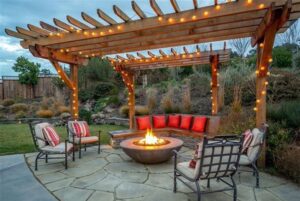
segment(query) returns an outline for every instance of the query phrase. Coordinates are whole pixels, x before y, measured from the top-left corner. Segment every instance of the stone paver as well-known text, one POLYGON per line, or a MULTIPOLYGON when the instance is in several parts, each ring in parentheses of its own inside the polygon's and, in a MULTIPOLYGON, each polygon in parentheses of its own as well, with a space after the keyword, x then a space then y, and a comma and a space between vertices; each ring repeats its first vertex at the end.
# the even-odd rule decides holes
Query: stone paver
MULTIPOLYGON (((113 149, 109 146, 103 146, 101 154, 97 154, 97 148, 88 149, 83 155, 82 159, 76 158, 75 162, 69 161, 69 169, 65 170, 62 162, 45 164, 42 160, 38 171, 34 171, 34 173, 42 184, 59 199, 63 201, 96 201, 155 201, 159 200, 168 201, 193 201, 197 200, 196 195, 178 180, 178 192, 173 194, 173 161, 171 160, 165 163, 156 165, 146 165, 137 163, 130 158, 120 149, 113 149)), ((255 188, 255 177, 250 173, 242 173, 240 176, 236 174, 235 178, 238 188, 238 201, 249 201, 293 201, 300 200, 300 188, 287 180, 264 173, 261 173, 261 189, 255 188)), ((207 194, 202 195, 202 201, 210 201, 214 200, 221 201, 232 201, 232 192, 228 191, 224 192, 207 194)), ((211 189, 219 189, 225 187, 224 183, 211 180, 211 189)), ((35 154, 26 154, 27 161, 30 168, 33 168, 35 154)), ((185 147, 180 151, 183 155, 192 157, 194 151, 185 147)), ((206 181, 200 181, 201 190, 209 190, 206 186, 206 181)))

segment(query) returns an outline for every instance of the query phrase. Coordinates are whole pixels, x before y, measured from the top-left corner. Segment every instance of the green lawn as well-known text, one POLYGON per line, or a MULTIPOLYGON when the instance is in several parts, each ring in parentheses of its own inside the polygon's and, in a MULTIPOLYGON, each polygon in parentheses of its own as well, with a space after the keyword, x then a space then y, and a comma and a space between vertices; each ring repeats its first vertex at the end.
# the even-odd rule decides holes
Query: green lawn
MULTIPOLYGON (((0 155, 10 154, 23 153, 34 152, 35 150, 32 137, 30 131, 28 124, 0 124, 0 155)), ((126 128, 122 126, 108 125, 91 125, 90 127, 92 135, 98 135, 98 130, 101 130, 101 144, 108 144, 109 140, 108 131, 123 129, 126 128)), ((65 127, 56 127, 58 134, 63 138, 61 141, 65 140, 67 135, 65 127)))

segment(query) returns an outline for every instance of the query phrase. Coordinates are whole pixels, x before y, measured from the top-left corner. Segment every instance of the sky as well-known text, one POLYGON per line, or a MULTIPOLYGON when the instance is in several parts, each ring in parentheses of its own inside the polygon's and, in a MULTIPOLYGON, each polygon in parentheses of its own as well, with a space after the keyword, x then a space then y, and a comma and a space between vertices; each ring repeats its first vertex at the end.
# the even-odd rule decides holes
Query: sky
MULTIPOLYGON (((14 30, 17 25, 26 29, 28 23, 38 26, 40 21, 43 21, 53 25, 53 19, 54 17, 63 21, 67 22, 66 16, 69 15, 81 20, 81 12, 83 11, 102 22, 105 24, 97 15, 96 11, 98 7, 103 10, 117 21, 120 22, 122 21, 113 13, 112 6, 115 5, 119 6, 127 15, 133 19, 138 19, 131 7, 131 0, 0 0, 0 76, 17 75, 11 68, 15 62, 15 59, 20 56, 24 56, 30 59, 30 61, 41 63, 42 68, 48 69, 55 74, 54 68, 50 64, 48 60, 33 57, 27 49, 23 49, 19 44, 20 40, 9 36, 4 32, 5 27, 14 30)), ((137 3, 148 16, 155 16, 154 11, 152 10, 148 0, 136 0, 137 3)), ((156 0, 164 13, 170 13, 174 12, 169 0, 156 0)), ((188 10, 193 8, 193 0, 178 0, 179 7, 183 10, 188 10)), ((214 0, 202 1, 204 0, 198 0, 198 2, 201 7, 206 5, 213 4, 214 0)), ((214 49, 222 48, 223 43, 213 43, 214 49)), ((189 46, 190 50, 195 47, 189 46)), ((226 1, 224 0, 219 0, 219 2, 226 1)))

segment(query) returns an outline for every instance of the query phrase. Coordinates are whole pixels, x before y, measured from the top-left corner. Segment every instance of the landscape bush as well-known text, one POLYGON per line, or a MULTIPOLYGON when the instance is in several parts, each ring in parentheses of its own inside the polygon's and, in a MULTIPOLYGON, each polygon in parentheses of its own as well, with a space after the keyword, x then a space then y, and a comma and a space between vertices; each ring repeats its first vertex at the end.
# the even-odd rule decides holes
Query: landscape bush
POLYGON ((57 109, 59 113, 58 115, 62 114, 63 113, 70 113, 70 107, 64 106, 62 105, 57 107, 59 108, 57 109))
POLYGON ((150 89, 149 87, 146 91, 146 101, 149 111, 149 112, 153 112, 153 111, 157 106, 157 100, 158 90, 156 88, 152 87, 150 89))
POLYGON ((2 101, 2 105, 5 106, 10 106, 14 104, 16 102, 12 99, 5 99, 2 101))
POLYGON ((182 93, 182 107, 181 111, 185 113, 191 113, 192 106, 191 99, 190 85, 190 81, 188 81, 184 87, 184 89, 182 93))
POLYGON ((12 113, 16 113, 21 111, 24 112, 28 111, 28 105, 23 103, 16 103, 12 105, 11 104, 10 109, 12 113))
POLYGON ((26 113, 24 111, 20 110, 21 111, 16 112, 15 117, 16 119, 25 118, 26 117, 26 113))
POLYGON ((119 114, 124 117, 128 117, 129 115, 129 106, 128 105, 124 105, 120 107, 119 110, 119 114))
POLYGON ((91 119, 92 113, 89 111, 84 109, 80 109, 79 112, 79 118, 85 121, 89 124, 92 122, 92 117, 91 119))
POLYGON ((53 111, 46 109, 40 109, 42 110, 38 110, 36 113, 37 116, 41 118, 50 118, 54 116, 54 115, 53 111))
POLYGON ((149 113, 149 108, 146 106, 136 105, 135 108, 135 115, 139 116, 148 115, 149 113))

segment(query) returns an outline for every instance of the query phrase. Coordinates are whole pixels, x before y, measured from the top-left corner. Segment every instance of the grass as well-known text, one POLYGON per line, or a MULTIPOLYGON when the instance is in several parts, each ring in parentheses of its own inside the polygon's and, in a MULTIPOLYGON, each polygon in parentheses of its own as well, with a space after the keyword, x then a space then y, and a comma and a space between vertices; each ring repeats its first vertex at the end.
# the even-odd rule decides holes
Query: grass
MULTIPOLYGON (((0 155, 23 153, 33 152, 36 151, 34 146, 33 141, 28 124, 0 124, 0 155)), ((101 130, 101 144, 108 144, 109 140, 108 131, 118 130, 126 128, 124 126, 108 125, 90 125, 91 135, 98 135, 98 130, 101 130)), ((64 127, 56 127, 57 132, 61 137, 63 142, 67 135, 66 128, 64 127)))

